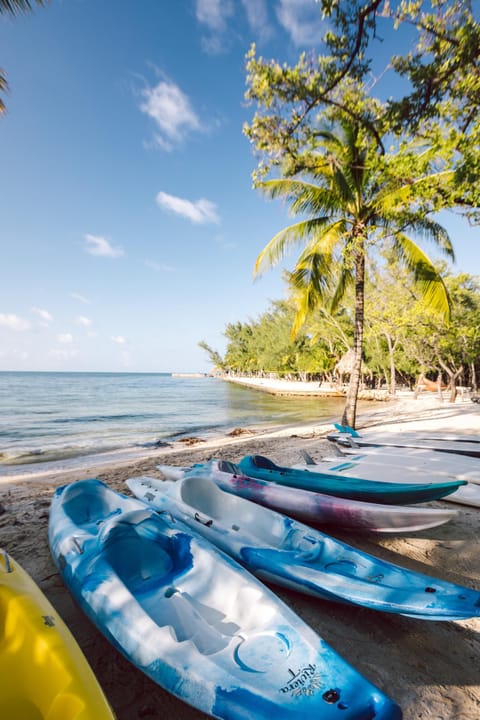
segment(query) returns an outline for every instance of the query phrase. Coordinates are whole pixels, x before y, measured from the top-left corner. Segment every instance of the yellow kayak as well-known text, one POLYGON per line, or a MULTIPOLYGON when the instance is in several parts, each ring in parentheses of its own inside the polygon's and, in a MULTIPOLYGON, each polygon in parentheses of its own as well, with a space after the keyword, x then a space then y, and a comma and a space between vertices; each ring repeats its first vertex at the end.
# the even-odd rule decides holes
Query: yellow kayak
POLYGON ((1 682, 0 703, 0 718, 7 720, 114 720, 114 715, 90 666, 73 636, 54 608, 29 575, 4 550, 0 550, 0 672, 1 682))

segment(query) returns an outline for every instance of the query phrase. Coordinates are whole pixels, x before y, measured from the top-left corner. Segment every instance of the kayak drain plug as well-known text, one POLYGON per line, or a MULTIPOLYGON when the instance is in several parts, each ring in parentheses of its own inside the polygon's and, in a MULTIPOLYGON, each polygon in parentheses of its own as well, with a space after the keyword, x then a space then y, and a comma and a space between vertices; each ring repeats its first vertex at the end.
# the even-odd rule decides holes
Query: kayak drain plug
POLYGON ((327 703, 331 703, 332 704, 337 702, 340 698, 340 697, 339 693, 335 690, 332 689, 325 692, 322 697, 327 703))

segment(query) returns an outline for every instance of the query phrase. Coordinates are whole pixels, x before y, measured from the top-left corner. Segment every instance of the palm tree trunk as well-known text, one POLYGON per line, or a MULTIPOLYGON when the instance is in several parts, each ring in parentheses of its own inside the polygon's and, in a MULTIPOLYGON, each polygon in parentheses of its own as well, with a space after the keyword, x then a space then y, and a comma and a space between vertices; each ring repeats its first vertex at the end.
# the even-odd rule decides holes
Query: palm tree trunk
POLYGON ((360 383, 363 345, 364 325, 364 304, 365 282, 365 259, 362 242, 358 248, 355 260, 355 314, 354 337, 354 362, 347 391, 346 402, 342 418, 342 424, 355 428, 357 401, 360 383))

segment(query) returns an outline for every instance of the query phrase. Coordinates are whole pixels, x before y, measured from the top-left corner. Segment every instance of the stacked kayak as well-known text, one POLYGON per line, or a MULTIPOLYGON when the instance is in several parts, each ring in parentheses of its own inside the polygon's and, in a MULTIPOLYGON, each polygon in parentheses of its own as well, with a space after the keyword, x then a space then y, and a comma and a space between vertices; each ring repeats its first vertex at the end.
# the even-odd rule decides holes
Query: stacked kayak
POLYGON ((271 508, 311 524, 350 530, 384 533, 392 533, 417 531, 442 525, 457 515, 457 511, 417 506, 413 507, 364 502, 322 494, 247 477, 233 463, 222 460, 212 460, 205 463, 182 468, 168 465, 157 465, 158 470, 169 480, 179 480, 188 475, 203 475, 209 477, 223 490, 271 508))
POLYGON ((371 609, 431 620, 457 620, 480 616, 480 592, 403 568, 365 553, 272 510, 221 490, 209 477, 196 475, 173 482, 147 477, 131 478, 126 482, 132 492, 150 506, 161 512, 168 512, 239 561, 261 578, 324 599, 360 605, 371 609))
POLYGON ((143 503, 115 492, 99 481, 90 479, 59 488, 52 499, 49 526, 49 538, 52 555, 69 590, 92 621, 131 662, 169 692, 211 716, 231 720, 286 718, 305 720, 312 718, 355 720, 401 720, 401 710, 338 655, 266 587, 243 568, 168 513, 158 514, 143 503))
POLYGON ((450 453, 480 458, 480 437, 445 434, 434 432, 425 432, 398 433, 382 431, 368 431, 360 433, 349 427, 335 424, 336 432, 328 433, 327 438, 339 444, 348 446, 354 443, 357 447, 372 446, 422 448, 444 453, 450 453))
POLYGON ((334 444, 334 453, 330 459, 338 461, 339 456, 350 460, 352 456, 372 462, 386 464, 390 467, 403 468, 415 472, 426 473, 434 473, 438 478, 457 479, 463 480, 473 483, 480 484, 480 458, 438 452, 433 450, 420 448, 401 448, 386 446, 345 447, 334 444))
MULTIPOLYGON (((310 461, 293 465, 294 469, 337 476, 339 478, 354 478, 360 475, 364 478, 377 482, 400 483, 424 484, 429 482, 448 481, 446 477, 438 474, 435 470, 428 472, 426 468, 419 470, 414 470, 408 467, 408 460, 403 464, 390 458, 387 454, 374 456, 368 455, 353 455, 340 459, 325 458, 317 460, 313 465, 310 461)), ((445 495, 442 499, 448 501, 480 508, 480 484, 465 481, 463 485, 449 495, 445 495)))
POLYGON ((0 670, 1 682, 0 703, 0 717, 5 720, 113 720, 114 716, 90 666, 74 638, 54 608, 26 571, 10 555, 0 549, 0 670))
POLYGON ((278 484, 356 500, 393 504, 412 504, 441 499, 454 492, 460 487, 466 485, 466 481, 456 480, 421 483, 410 483, 380 482, 357 477, 344 477, 334 473, 309 472, 304 469, 299 469, 279 466, 266 457, 258 455, 248 455, 241 459, 238 465, 242 473, 249 477, 273 482, 278 484))

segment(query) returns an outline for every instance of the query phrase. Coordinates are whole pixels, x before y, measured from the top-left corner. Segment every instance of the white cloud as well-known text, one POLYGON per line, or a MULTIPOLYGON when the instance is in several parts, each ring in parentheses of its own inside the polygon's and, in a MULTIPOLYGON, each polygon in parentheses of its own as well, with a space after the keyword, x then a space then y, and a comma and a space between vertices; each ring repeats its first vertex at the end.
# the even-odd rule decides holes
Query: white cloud
POLYGON ((220 218, 218 214, 216 205, 210 201, 203 198, 193 202, 186 199, 171 195, 161 191, 156 195, 156 201, 159 206, 165 209, 188 219, 195 224, 220 223, 220 218))
POLYGON ((18 316, 14 314, 8 314, 0 313, 0 327, 4 327, 13 330, 18 331, 22 331, 30 329, 30 323, 25 319, 18 316))
POLYGON ((325 29, 324 21, 322 21, 320 5, 312 0, 279 0, 279 4, 276 10, 278 21, 290 35, 293 42, 298 46, 306 45, 313 46, 321 42, 325 29))
POLYGON ((121 336, 117 335, 119 336, 112 336, 111 339, 114 343, 121 345, 125 344, 127 341, 125 337, 121 336))
POLYGON ((157 261, 147 259, 146 261, 145 259, 145 265, 151 269, 152 269, 159 272, 172 272, 174 268, 166 264, 157 262, 157 261))
POLYGON ((208 34, 201 37, 201 44, 204 51, 210 55, 219 55, 227 50, 228 40, 227 29, 228 31, 228 22, 234 14, 235 8, 234 3, 230 0, 196 0, 196 17, 199 23, 206 27, 208 34))
POLYGON ((82 315, 78 315, 76 318, 76 323, 84 327, 89 327, 93 324, 91 319, 87 317, 82 315))
POLYGON ((53 322, 53 317, 47 310, 36 307, 32 307, 31 309, 34 313, 38 315, 43 322, 41 323, 44 325, 48 325, 53 322))
POLYGON ((87 298, 82 295, 78 293, 73 292, 69 294, 72 298, 78 300, 84 304, 90 304, 90 302, 87 298))
POLYGON ((196 0, 196 17, 199 22, 207 26, 210 31, 223 32, 226 28, 227 20, 234 14, 234 6, 232 0, 196 0))
POLYGON ((154 120, 159 132, 155 134, 156 143, 163 149, 172 151, 174 144, 180 143, 190 131, 198 131, 202 129, 199 119, 192 107, 189 99, 176 84, 163 79, 155 87, 143 89, 142 94, 144 100, 140 106, 140 110, 145 113, 154 120))
POLYGON ((248 23, 250 28, 260 39, 265 40, 271 36, 272 32, 272 28, 269 22, 267 5, 265 0, 241 0, 246 14, 248 23))
POLYGON ((69 333, 64 333, 62 334, 58 334, 57 337, 57 341, 61 344, 68 345, 73 343, 73 336, 69 333))
POLYGON ((120 247, 113 247, 107 239, 99 236, 95 236, 87 233, 84 237, 86 244, 86 251, 90 254, 95 256, 112 257, 119 257, 124 255, 124 250, 120 247))

